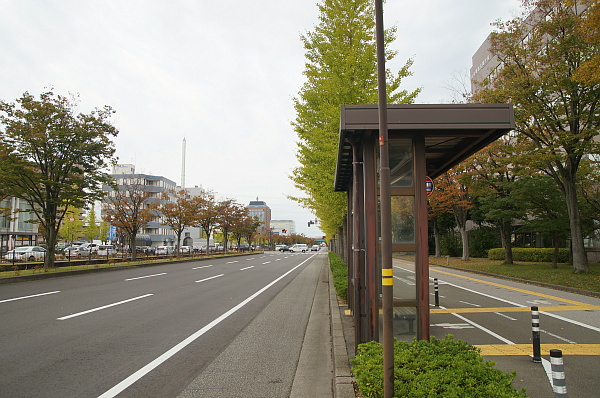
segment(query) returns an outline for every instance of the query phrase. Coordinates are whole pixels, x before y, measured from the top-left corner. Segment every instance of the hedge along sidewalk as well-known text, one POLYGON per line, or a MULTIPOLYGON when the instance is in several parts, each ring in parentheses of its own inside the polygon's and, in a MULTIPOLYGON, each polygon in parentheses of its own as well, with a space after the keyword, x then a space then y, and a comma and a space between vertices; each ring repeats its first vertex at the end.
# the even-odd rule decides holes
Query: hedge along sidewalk
MULTIPOLYGON (((403 341, 394 341, 394 397, 422 397, 437 396, 446 398, 461 397, 493 398, 526 397, 525 390, 518 391, 511 385, 516 374, 513 370, 510 374, 494 368, 494 362, 483 360, 477 348, 462 341, 454 341, 452 335, 447 335, 442 341, 433 337, 429 341, 415 340, 411 343, 403 341)), ((361 398, 383 397, 383 351, 380 343, 368 342, 359 345, 357 356, 351 361, 361 398)))
MULTIPOLYGON (((183 257, 158 260, 138 260, 126 264, 120 263, 106 264, 108 263, 65 267, 59 267, 53 268, 47 271, 40 269, 36 271, 31 270, 32 274, 13 276, 3 276, 15 271, 5 271, 0 274, 0 284, 15 283, 36 280, 94 273, 114 271, 144 267, 200 261, 237 256, 262 254, 264 252, 253 252, 249 253, 238 253, 210 255, 199 257, 183 257), (79 268, 65 270, 64 268, 79 268)), ((20 273, 25 272, 21 269, 20 273)))

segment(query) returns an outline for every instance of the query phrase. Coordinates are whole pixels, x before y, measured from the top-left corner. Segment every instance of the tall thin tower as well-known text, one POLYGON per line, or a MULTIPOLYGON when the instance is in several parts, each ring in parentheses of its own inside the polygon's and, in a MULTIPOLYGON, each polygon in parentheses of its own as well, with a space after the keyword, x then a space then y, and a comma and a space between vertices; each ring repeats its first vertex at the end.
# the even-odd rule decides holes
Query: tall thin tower
POLYGON ((185 167, 186 147, 186 140, 184 136, 182 144, 182 161, 181 180, 181 188, 184 189, 185 189, 185 167))

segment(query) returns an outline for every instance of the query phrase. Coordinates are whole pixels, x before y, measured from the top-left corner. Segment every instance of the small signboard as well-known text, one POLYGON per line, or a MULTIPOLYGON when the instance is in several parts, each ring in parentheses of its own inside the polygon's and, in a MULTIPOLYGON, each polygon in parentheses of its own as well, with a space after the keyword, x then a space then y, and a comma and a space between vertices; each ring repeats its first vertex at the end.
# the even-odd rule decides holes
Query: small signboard
POLYGON ((429 177, 427 175, 426 180, 426 194, 428 198, 432 193, 433 192, 435 187, 434 186, 433 180, 429 177))

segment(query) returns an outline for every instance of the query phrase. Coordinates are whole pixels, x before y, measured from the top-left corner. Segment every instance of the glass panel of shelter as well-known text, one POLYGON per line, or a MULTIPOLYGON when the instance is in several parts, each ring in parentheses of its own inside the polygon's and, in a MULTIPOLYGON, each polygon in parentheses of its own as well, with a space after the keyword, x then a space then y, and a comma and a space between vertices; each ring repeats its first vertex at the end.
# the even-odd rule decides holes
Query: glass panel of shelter
MULTIPOLYGON (((394 338, 411 342, 416 334, 416 323, 417 311, 416 307, 417 289, 415 277, 415 253, 416 249, 415 234, 415 220, 416 216, 414 182, 414 162, 412 138, 401 138, 388 140, 390 174, 392 247, 393 252, 394 300, 393 318, 394 338)), ((382 341, 382 311, 380 311, 379 322, 380 341, 382 341)), ((378 256, 379 267, 381 270, 381 256, 378 256)), ((377 153, 377 163, 379 166, 379 153, 377 153)))

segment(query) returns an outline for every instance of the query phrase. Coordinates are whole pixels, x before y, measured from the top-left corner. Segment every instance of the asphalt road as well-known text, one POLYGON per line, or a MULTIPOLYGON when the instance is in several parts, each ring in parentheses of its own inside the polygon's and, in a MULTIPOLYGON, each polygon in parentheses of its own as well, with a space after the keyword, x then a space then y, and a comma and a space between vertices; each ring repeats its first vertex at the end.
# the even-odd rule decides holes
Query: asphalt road
POLYGON ((314 256, 310 254, 293 254, 271 253, 158 266, 11 284, 0 285, 0 335, 3 341, 0 353, 0 397, 175 397, 225 349, 229 344, 283 288, 297 277, 314 256))
MULTIPOLYGON (((550 349, 562 349, 568 397, 600 397, 600 379, 597 374, 600 369, 600 299, 577 294, 438 267, 430 267, 430 278, 438 278, 440 307, 434 307, 434 285, 430 283, 431 303, 430 334, 440 339, 450 333, 457 339, 479 346, 485 359, 494 361, 497 368, 507 371, 517 371, 517 376, 513 384, 518 388, 525 387, 528 397, 553 397, 551 372, 548 353, 550 349), (542 363, 533 363, 531 306, 538 306, 540 313, 542 363)), ((394 260, 395 296, 405 298, 415 292, 413 265, 404 261, 394 260)), ((408 334, 409 328, 408 321, 395 321, 395 329, 398 338, 411 341, 414 335, 408 334)))

